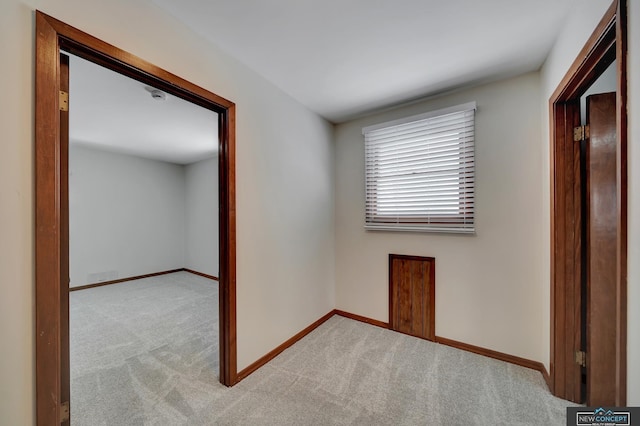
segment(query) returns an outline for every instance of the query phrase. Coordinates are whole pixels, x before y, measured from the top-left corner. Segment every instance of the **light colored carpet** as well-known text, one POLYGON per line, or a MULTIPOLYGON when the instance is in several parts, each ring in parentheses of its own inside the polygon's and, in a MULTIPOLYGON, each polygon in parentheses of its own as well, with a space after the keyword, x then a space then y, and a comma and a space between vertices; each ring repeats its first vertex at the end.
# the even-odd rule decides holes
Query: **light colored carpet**
POLYGON ((210 281, 185 272, 71 293, 72 379, 72 425, 459 425, 564 425, 567 402, 551 396, 539 372, 335 316, 232 389, 217 383, 217 286, 210 281))
POLYGON ((218 297, 217 282, 185 272, 171 274, 89 289, 70 292, 70 349, 72 426, 181 424, 211 401, 209 395, 217 395, 224 387, 218 383, 218 297))

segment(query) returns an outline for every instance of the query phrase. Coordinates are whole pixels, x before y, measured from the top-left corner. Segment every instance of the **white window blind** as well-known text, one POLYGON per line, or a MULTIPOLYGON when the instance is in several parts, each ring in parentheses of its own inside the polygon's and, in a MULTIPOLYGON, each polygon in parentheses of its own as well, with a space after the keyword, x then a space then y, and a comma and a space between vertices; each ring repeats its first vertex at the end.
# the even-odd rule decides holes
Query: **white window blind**
POLYGON ((395 230, 470 233, 475 233, 474 209, 475 187, 474 131, 476 103, 472 102, 463 105, 364 128, 365 148, 365 166, 366 218, 365 228, 373 230, 395 230))

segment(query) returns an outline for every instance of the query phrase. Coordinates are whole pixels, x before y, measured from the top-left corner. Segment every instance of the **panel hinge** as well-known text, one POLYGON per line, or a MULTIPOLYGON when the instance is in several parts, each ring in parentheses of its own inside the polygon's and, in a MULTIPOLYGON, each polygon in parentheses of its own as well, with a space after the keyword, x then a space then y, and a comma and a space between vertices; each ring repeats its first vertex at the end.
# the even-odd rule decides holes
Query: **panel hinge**
POLYGON ((60 111, 68 111, 69 109, 69 96, 68 92, 62 91, 63 90, 59 91, 59 101, 60 111))
POLYGON ((590 138, 590 130, 589 125, 584 125, 586 126, 579 126, 574 128, 574 141, 579 142, 590 138))
POLYGON ((586 353, 583 351, 576 351, 575 356, 575 362, 579 365, 583 367, 586 367, 586 353))
POLYGON ((60 422, 63 423, 69 421, 70 417, 70 405, 68 401, 63 403, 62 403, 60 407, 60 422))

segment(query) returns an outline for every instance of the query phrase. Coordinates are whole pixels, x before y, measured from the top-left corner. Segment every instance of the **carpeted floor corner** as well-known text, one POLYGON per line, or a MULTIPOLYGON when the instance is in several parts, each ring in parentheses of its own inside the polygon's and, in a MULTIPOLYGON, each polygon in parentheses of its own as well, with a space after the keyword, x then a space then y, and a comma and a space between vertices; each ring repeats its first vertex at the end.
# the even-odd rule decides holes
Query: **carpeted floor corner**
POLYGON ((233 388, 227 388, 218 383, 218 362, 217 283, 186 272, 74 292, 70 296, 71 309, 72 425, 415 425, 565 425, 565 406, 572 404, 550 394, 539 372, 419 339, 341 317, 335 316, 233 388))

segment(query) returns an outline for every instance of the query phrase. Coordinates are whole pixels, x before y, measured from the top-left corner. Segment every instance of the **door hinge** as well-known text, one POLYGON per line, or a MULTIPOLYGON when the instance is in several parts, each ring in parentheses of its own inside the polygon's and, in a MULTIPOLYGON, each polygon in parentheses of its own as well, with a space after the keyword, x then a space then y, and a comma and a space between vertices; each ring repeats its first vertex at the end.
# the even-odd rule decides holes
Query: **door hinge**
POLYGON ((63 90, 59 91, 59 101, 60 111, 68 111, 69 109, 69 96, 68 92, 62 91, 63 90))
POLYGON ((576 351, 575 356, 575 362, 579 365, 583 367, 586 367, 586 362, 587 358, 586 356, 586 352, 582 351, 576 351))
POLYGON ((63 423, 70 420, 70 406, 68 401, 63 403, 62 403, 60 407, 60 422, 63 423))
POLYGON ((589 125, 584 125, 586 126, 579 126, 574 128, 574 141, 579 142, 590 138, 590 129, 589 125))

